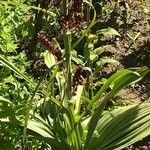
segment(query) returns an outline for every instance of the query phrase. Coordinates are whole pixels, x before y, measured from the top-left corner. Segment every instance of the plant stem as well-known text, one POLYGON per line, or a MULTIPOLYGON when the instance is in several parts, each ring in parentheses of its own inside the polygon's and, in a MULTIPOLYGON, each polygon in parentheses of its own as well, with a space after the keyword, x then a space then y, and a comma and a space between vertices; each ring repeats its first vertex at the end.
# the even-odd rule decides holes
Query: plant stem
MULTIPOLYGON (((64 102, 64 106, 67 107, 68 107, 67 105, 67 101, 71 99, 71 31, 70 33, 69 29, 64 28, 63 30, 64 40, 65 51, 66 67, 66 92, 64 102)), ((64 16, 68 15, 68 8, 67 3, 68 5, 68 0, 63 0, 63 14, 64 16)))
MULTIPOLYGON (((91 6, 87 5, 86 14, 86 19, 88 26, 90 22, 90 14, 91 6)), ((91 0, 88 1, 91 3, 91 0)), ((90 30, 88 33, 89 35, 90 30)))
POLYGON ((67 74, 66 80, 67 78, 66 87, 66 92, 68 100, 71 99, 71 33, 68 31, 66 32, 64 38, 65 36, 64 40, 65 46, 65 52, 66 64, 67 72, 66 70, 67 74))
POLYGON ((68 10, 67 6, 68 0, 63 0, 63 8, 62 12, 63 10, 63 15, 67 15, 68 14, 68 10))
POLYGON ((88 33, 89 31, 93 26, 95 22, 96 18, 96 12, 94 8, 95 7, 92 7, 94 11, 94 15, 92 20, 88 26, 83 32, 83 33, 80 37, 76 42, 72 44, 72 49, 74 49, 82 40, 88 33))
POLYGON ((25 147, 27 143, 27 127, 30 116, 30 111, 32 108, 32 104, 34 100, 34 97, 37 92, 42 81, 43 80, 40 80, 34 91, 34 92, 29 102, 29 105, 26 113, 24 126, 23 133, 23 147, 25 147))
MULTIPOLYGON (((86 11, 87 15, 86 13, 86 18, 88 26, 89 26, 90 22, 90 18, 91 6, 87 5, 87 13, 86 11)), ((90 93, 90 78, 89 71, 86 75, 87 80, 86 87, 87 92, 90 93)), ((88 36, 89 38, 90 30, 88 30, 87 35, 87 44, 90 44, 91 41, 89 41, 88 36)), ((87 61, 87 65, 85 66, 90 67, 90 59, 88 58, 89 59, 85 61, 87 61)), ((91 52, 89 48, 85 49, 88 51, 84 53, 88 53, 90 56, 90 52, 91 52)), ((92 3, 92 0, 89 0, 90 3, 92 3)))
MULTIPOLYGON (((51 98, 53 96, 54 97, 53 93, 54 95, 54 80, 56 76, 56 75, 59 70, 58 66, 55 67, 57 68, 55 68, 53 73, 52 73, 47 86, 46 93, 51 93, 49 94, 51 98)), ((43 114, 46 112, 44 111, 46 107, 46 105, 47 99, 46 101, 47 95, 44 96, 44 101, 43 114)))

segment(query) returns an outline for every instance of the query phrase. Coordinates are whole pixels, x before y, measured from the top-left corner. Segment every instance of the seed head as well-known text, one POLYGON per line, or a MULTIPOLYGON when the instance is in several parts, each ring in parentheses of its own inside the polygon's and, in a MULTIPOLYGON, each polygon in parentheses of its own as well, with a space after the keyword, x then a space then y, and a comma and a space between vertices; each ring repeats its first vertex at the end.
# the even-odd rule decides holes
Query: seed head
POLYGON ((78 67, 74 74, 72 81, 72 93, 74 96, 76 89, 77 91, 77 86, 80 85, 82 85, 84 83, 85 71, 83 70, 83 66, 82 65, 78 65, 78 67))
POLYGON ((49 51, 49 52, 56 56, 59 61, 61 58, 61 54, 62 56, 60 49, 53 44, 53 43, 49 41, 48 37, 43 34, 38 34, 37 40, 38 39, 49 51))
POLYGON ((83 66, 82 65, 78 65, 78 67, 75 73, 74 72, 73 81, 73 86, 82 85, 84 80, 83 79, 84 75, 85 77, 85 71, 84 73, 83 66))
POLYGON ((69 14, 71 15, 63 16, 62 16, 60 20, 60 24, 62 28, 74 29, 76 27, 80 27, 82 25, 83 21, 81 17, 76 14, 69 14))
POLYGON ((82 6, 83 0, 73 0, 71 10, 74 12, 80 13, 82 9, 82 6))

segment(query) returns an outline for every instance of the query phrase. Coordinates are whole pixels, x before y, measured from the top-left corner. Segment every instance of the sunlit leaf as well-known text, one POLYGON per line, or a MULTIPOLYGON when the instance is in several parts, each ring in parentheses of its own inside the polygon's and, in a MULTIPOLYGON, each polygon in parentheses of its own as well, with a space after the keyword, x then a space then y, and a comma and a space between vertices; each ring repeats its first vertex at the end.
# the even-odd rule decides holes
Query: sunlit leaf
POLYGON ((48 68, 50 68, 56 64, 55 56, 47 51, 47 52, 44 53, 44 61, 48 68))
POLYGON ((110 27, 107 27, 109 28, 97 30, 96 33, 98 35, 102 34, 108 36, 112 36, 116 35, 120 36, 120 34, 114 29, 110 27))
POLYGON ((77 95, 73 96, 72 100, 75 105, 75 109, 74 113, 77 114, 80 112, 81 102, 81 97, 83 89, 83 85, 78 85, 77 89, 76 94, 77 95))
POLYGON ((95 137, 95 138, 92 145, 90 145, 90 149, 95 149, 99 150, 103 149, 104 150, 108 150, 112 149, 115 150, 119 150, 124 148, 142 139, 150 134, 150 109, 150 105, 149 103, 145 103, 145 104, 130 106, 119 108, 107 113, 100 119, 96 129, 98 133, 97 137, 95 137))
POLYGON ((43 124, 39 122, 31 120, 29 120, 27 128, 35 132, 44 137, 51 138, 52 138, 52 133, 51 133, 49 128, 48 128, 43 124))
POLYGON ((11 70, 24 79, 28 82, 35 87, 35 83, 34 83, 25 75, 21 73, 18 69, 19 68, 17 68, 10 62, 2 55, 0 55, 0 62, 11 70))
POLYGON ((112 75, 101 88, 98 92, 93 98, 91 102, 90 104, 89 102, 88 109, 90 109, 92 107, 97 100, 101 98, 99 106, 93 115, 90 121, 88 131, 85 147, 85 149, 90 145, 91 139, 100 117, 100 115, 102 112, 107 102, 113 97, 123 88, 129 85, 134 82, 138 81, 143 78, 144 73, 148 73, 146 72, 150 70, 146 67, 144 67, 136 71, 127 70, 122 70, 112 75), (103 98, 100 96, 113 84, 112 90, 103 98))
POLYGON ((105 57, 101 58, 98 62, 97 60, 95 70, 97 71, 101 70, 104 65, 108 63, 111 64, 118 64, 120 63, 116 60, 112 58, 105 57))

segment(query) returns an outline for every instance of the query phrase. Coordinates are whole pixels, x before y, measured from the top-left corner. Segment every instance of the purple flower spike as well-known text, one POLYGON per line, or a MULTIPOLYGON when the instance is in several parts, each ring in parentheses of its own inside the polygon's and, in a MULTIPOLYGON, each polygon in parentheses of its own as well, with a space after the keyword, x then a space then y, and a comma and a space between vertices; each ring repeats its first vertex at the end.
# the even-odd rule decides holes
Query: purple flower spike
POLYGON ((62 60, 61 59, 62 54, 59 48, 55 46, 52 42, 49 41, 48 37, 42 34, 39 34, 37 38, 38 38, 38 39, 49 51, 51 53, 56 56, 58 60, 62 60))

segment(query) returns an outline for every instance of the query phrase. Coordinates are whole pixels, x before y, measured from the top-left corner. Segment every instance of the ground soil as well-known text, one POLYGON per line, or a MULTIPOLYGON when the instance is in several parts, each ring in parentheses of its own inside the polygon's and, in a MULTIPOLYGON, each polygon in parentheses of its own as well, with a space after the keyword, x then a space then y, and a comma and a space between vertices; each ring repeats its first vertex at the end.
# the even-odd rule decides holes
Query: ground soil
MULTIPOLYGON (((105 67, 103 72, 103 76, 108 76, 112 74, 114 72, 118 70, 123 68, 136 67, 146 66, 150 67, 150 0, 140 1, 142 0, 123 0, 125 1, 121 1, 116 7, 116 2, 110 2, 107 4, 108 9, 113 9, 114 7, 115 11, 111 12, 109 17, 107 18, 101 19, 97 22, 95 30, 102 28, 101 29, 108 27, 111 27, 117 30, 121 35, 120 37, 111 38, 101 37, 100 38, 99 46, 100 45, 104 45, 108 44, 111 46, 102 54, 105 56, 111 57, 119 61, 119 64, 115 65, 116 64, 109 64, 105 67), (141 8, 142 6, 146 6, 146 8, 149 8, 149 12, 144 12, 141 8)), ((148 99, 150 99, 150 73, 148 73, 143 80, 121 91, 117 96, 121 99, 127 99, 132 101, 136 103, 139 103, 144 101, 148 99)))
MULTIPOLYGON (((110 65, 110 64, 105 67, 103 72, 103 76, 106 75, 107 77, 118 70, 123 68, 147 66, 150 67, 150 0, 123 0, 118 4, 113 1, 107 3, 107 9, 115 9, 110 13, 109 17, 99 19, 94 30, 101 29, 108 27, 111 27, 117 30, 121 35, 120 37, 110 38, 100 37, 100 41, 99 46, 109 44, 110 46, 103 55, 112 57, 120 62, 116 65, 110 65), (149 12, 144 12, 142 9, 143 6, 149 10, 149 12)), ((139 103, 150 100, 150 73, 148 73, 143 80, 125 89, 120 91, 117 96, 117 99, 128 100, 135 103, 139 103)), ((129 147, 125 150, 150 150, 150 137, 148 137, 140 141, 129 147)))

